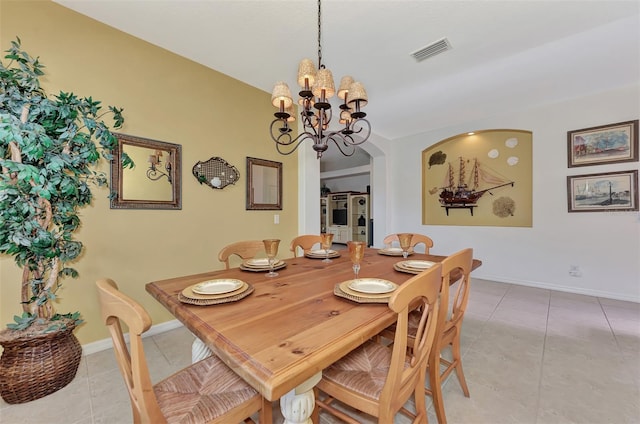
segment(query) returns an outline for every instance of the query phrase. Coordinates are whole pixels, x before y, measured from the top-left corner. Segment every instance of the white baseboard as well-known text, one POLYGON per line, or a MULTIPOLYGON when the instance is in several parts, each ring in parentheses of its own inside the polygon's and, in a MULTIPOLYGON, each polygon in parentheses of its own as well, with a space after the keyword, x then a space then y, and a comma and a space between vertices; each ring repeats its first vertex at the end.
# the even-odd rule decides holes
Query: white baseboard
MULTIPOLYGON (((88 355, 112 348, 113 344, 111 338, 107 338, 83 345, 82 344, 83 355, 88 355)), ((154 325, 142 336, 147 337, 159 334, 182 326, 184 325, 177 320, 170 321, 154 325)), ((125 333, 125 340, 128 341, 129 333, 125 333)))
POLYGON ((640 297, 626 296, 616 293, 599 290, 583 289, 533 281, 508 279, 499 276, 484 275, 480 276, 472 276, 473 278, 517 285, 540 288, 545 289, 564 292, 584 295, 625 301, 640 303, 640 297))

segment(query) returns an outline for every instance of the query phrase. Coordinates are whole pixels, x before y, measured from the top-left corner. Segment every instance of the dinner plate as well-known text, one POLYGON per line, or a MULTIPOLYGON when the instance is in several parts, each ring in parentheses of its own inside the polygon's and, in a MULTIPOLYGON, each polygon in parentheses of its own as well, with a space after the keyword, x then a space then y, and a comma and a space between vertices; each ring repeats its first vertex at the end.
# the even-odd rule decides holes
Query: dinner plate
MULTIPOLYGON (((388 248, 379 249, 377 254, 380 254, 390 256, 402 256, 403 252, 401 248, 397 247, 392 247, 388 248)), ((412 251, 408 251, 408 255, 412 255, 413 253, 412 251)))
POLYGON ((184 297, 195 300, 210 300, 223 299, 240 295, 249 289, 249 285, 245 281, 238 280, 240 284, 237 289, 225 293, 205 294, 200 294, 194 291, 194 287, 202 283, 195 284, 185 288, 181 293, 184 297))
MULTIPOLYGON (((267 266, 248 266, 248 265, 244 263, 239 266, 240 270, 255 272, 265 272, 270 270, 271 269, 267 266)), ((277 270, 286 267, 287 263, 283 261, 279 261, 274 264, 273 270, 277 270)))
POLYGON ((353 290, 361 293, 376 294, 380 294, 389 293, 393 291, 397 288, 396 284, 390 281, 381 279, 373 278, 358 278, 360 279, 352 280, 348 285, 348 287, 353 290))
MULTIPOLYGON (((324 249, 313 249, 315 250, 311 250, 307 253, 310 255, 323 256, 327 255, 324 249)), ((328 251, 329 255, 335 254, 338 252, 337 251, 329 249, 328 251)))
POLYGON ((434 262, 430 261, 415 260, 411 260, 409 261, 402 261, 400 264, 402 267, 419 270, 424 270, 429 268, 435 264, 434 262))
MULTIPOLYGON (((260 270, 269 269, 268 259, 264 258, 264 260, 260 259, 251 259, 244 261, 242 265, 247 268, 260 269, 260 270)), ((285 263, 282 260, 276 259, 274 263, 274 268, 280 266, 285 263)))
MULTIPOLYGON (((259 258, 255 259, 248 259, 244 262, 246 266, 261 267, 267 267, 269 266, 269 262, 268 258, 259 258)), ((276 260, 277 263, 280 260, 276 260)))
POLYGON ((244 283, 240 280, 234 279, 216 279, 202 282, 192 287, 192 290, 194 293, 206 295, 217 294, 222 294, 231 292, 240 288, 244 283))

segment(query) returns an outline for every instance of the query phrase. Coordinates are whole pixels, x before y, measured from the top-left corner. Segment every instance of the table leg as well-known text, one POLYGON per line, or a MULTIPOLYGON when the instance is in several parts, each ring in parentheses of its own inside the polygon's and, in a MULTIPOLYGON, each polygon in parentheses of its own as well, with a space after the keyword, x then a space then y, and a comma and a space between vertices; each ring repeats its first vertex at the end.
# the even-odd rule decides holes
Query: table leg
POLYGON ((211 351, 197 336, 192 344, 192 363, 195 363, 212 355, 211 351))
POLYGON ((281 411, 284 418, 284 424, 312 424, 311 416, 315 405, 315 400, 313 388, 321 379, 322 374, 318 373, 294 389, 283 396, 280 400, 281 411))

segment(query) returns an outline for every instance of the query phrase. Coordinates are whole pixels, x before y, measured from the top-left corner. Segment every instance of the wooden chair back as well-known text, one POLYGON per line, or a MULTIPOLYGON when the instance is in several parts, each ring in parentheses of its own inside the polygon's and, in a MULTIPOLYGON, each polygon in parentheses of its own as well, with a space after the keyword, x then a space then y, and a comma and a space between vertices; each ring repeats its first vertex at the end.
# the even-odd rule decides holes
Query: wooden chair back
POLYGON ((447 303, 442 307, 441 312, 444 311, 443 332, 455 326, 460 327, 465 313, 468 302, 470 286, 470 275, 473 263, 473 248, 467 248, 450 255, 441 262, 442 266, 443 287, 442 292, 447 291, 441 294, 441 298, 447 299, 447 303), (457 269, 461 272, 461 277, 458 281, 450 282, 450 274, 457 269), (451 286, 455 286, 455 292, 452 298, 448 297, 451 286))
POLYGON ((302 235, 294 238, 291 242, 290 247, 290 251, 293 252, 294 257, 297 257, 298 247, 302 249, 303 255, 307 252, 311 250, 316 244, 321 244, 321 240, 322 240, 320 235, 302 235))
POLYGON ((464 395, 469 398, 469 391, 463 371, 460 347, 460 338, 462 322, 468 301, 470 285, 470 276, 473 260, 473 249, 467 248, 450 255, 441 262, 442 268, 442 286, 440 294, 441 305, 438 317, 437 334, 428 362, 430 388, 424 391, 432 396, 434 410, 438 420, 439 424, 447 424, 441 384, 453 370, 455 370, 464 395), (452 350, 452 361, 441 358, 441 351, 450 345, 452 350), (450 281, 450 274, 456 270, 460 270, 461 276, 457 281, 450 281), (454 296, 450 298, 451 285, 455 287, 454 296))
MULTIPOLYGON (((428 270, 417 275, 404 283, 394 292, 389 301, 389 308, 398 314, 391 361, 389 372, 379 400, 381 422, 385 422, 386 410, 395 412, 400 410, 412 393, 420 393, 422 400, 416 398, 416 402, 425 402, 422 390, 426 375, 427 360, 431 352, 436 333, 436 328, 439 305, 439 295, 441 283, 441 265, 436 264, 428 270), (408 320, 409 312, 417 306, 420 307, 421 315, 418 328, 413 343, 409 346, 408 331, 408 320)), ((392 414, 389 422, 393 422, 392 414)))
MULTIPOLYGON (((415 246, 419 244, 423 244, 425 249, 424 253, 429 254, 430 249, 434 244, 431 238, 427 236, 421 234, 413 233, 411 241, 410 251, 415 251, 415 246)), ((390 234, 383 239, 383 243, 386 248, 391 247, 395 243, 399 244, 399 240, 397 234, 390 234)))
POLYGON ((127 387, 133 412, 134 423, 166 423, 165 418, 160 409, 153 388, 145 356, 141 335, 150 328, 152 320, 143 307, 119 291, 115 282, 109 278, 96 281, 102 318, 110 332, 118 365, 127 387), (121 325, 121 321, 125 323, 129 329, 130 341, 130 349, 126 345, 121 325))
POLYGON ((259 252, 264 251, 264 243, 260 240, 249 240, 247 241, 243 241, 232 243, 222 248, 218 255, 218 261, 225 263, 225 269, 229 269, 230 267, 229 257, 233 255, 239 256, 243 260, 254 258, 259 252))
POLYGON ((314 422, 318 422, 320 408, 350 424, 359 424, 359 420, 332 405, 336 400, 364 413, 377 417, 379 423, 392 424, 398 411, 410 417, 414 423, 427 421, 427 415, 424 391, 427 363, 436 335, 436 328, 439 309, 439 294, 441 282, 441 265, 437 264, 405 282, 391 296, 388 305, 397 315, 393 342, 390 346, 370 340, 324 370, 323 377, 317 386, 318 390, 326 393, 326 397, 316 400, 317 407, 313 415, 314 422), (408 338, 409 314, 415 316, 414 308, 419 308, 420 319, 413 338, 408 338), (413 394, 415 402, 415 414, 403 407, 413 394))

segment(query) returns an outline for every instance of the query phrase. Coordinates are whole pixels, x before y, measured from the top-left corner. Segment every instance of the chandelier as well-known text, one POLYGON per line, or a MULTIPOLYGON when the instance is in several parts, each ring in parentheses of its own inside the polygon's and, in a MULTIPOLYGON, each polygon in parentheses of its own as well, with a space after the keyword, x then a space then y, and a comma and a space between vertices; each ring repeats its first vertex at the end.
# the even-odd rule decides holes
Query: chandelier
POLYGON ((316 69, 311 59, 303 59, 299 64, 297 81, 301 88, 298 103, 301 109, 299 114, 304 131, 297 136, 293 137, 290 122, 296 121, 292 97, 287 83, 280 81, 275 84, 272 95, 272 105, 278 109, 270 127, 270 133, 279 153, 286 155, 293 153, 304 140, 311 140, 319 160, 329 146, 329 142, 333 142, 344 156, 352 156, 355 152, 355 147, 367 141, 371 132, 371 124, 365 119, 366 113, 361 110, 368 102, 367 94, 362 83, 354 81, 351 76, 344 76, 341 80, 337 95, 343 101, 340 105, 339 122, 342 126, 339 130, 329 131, 329 124, 332 118, 332 107, 328 100, 336 93, 332 72, 322 64, 321 25, 321 1, 318 0, 318 68, 316 69))

